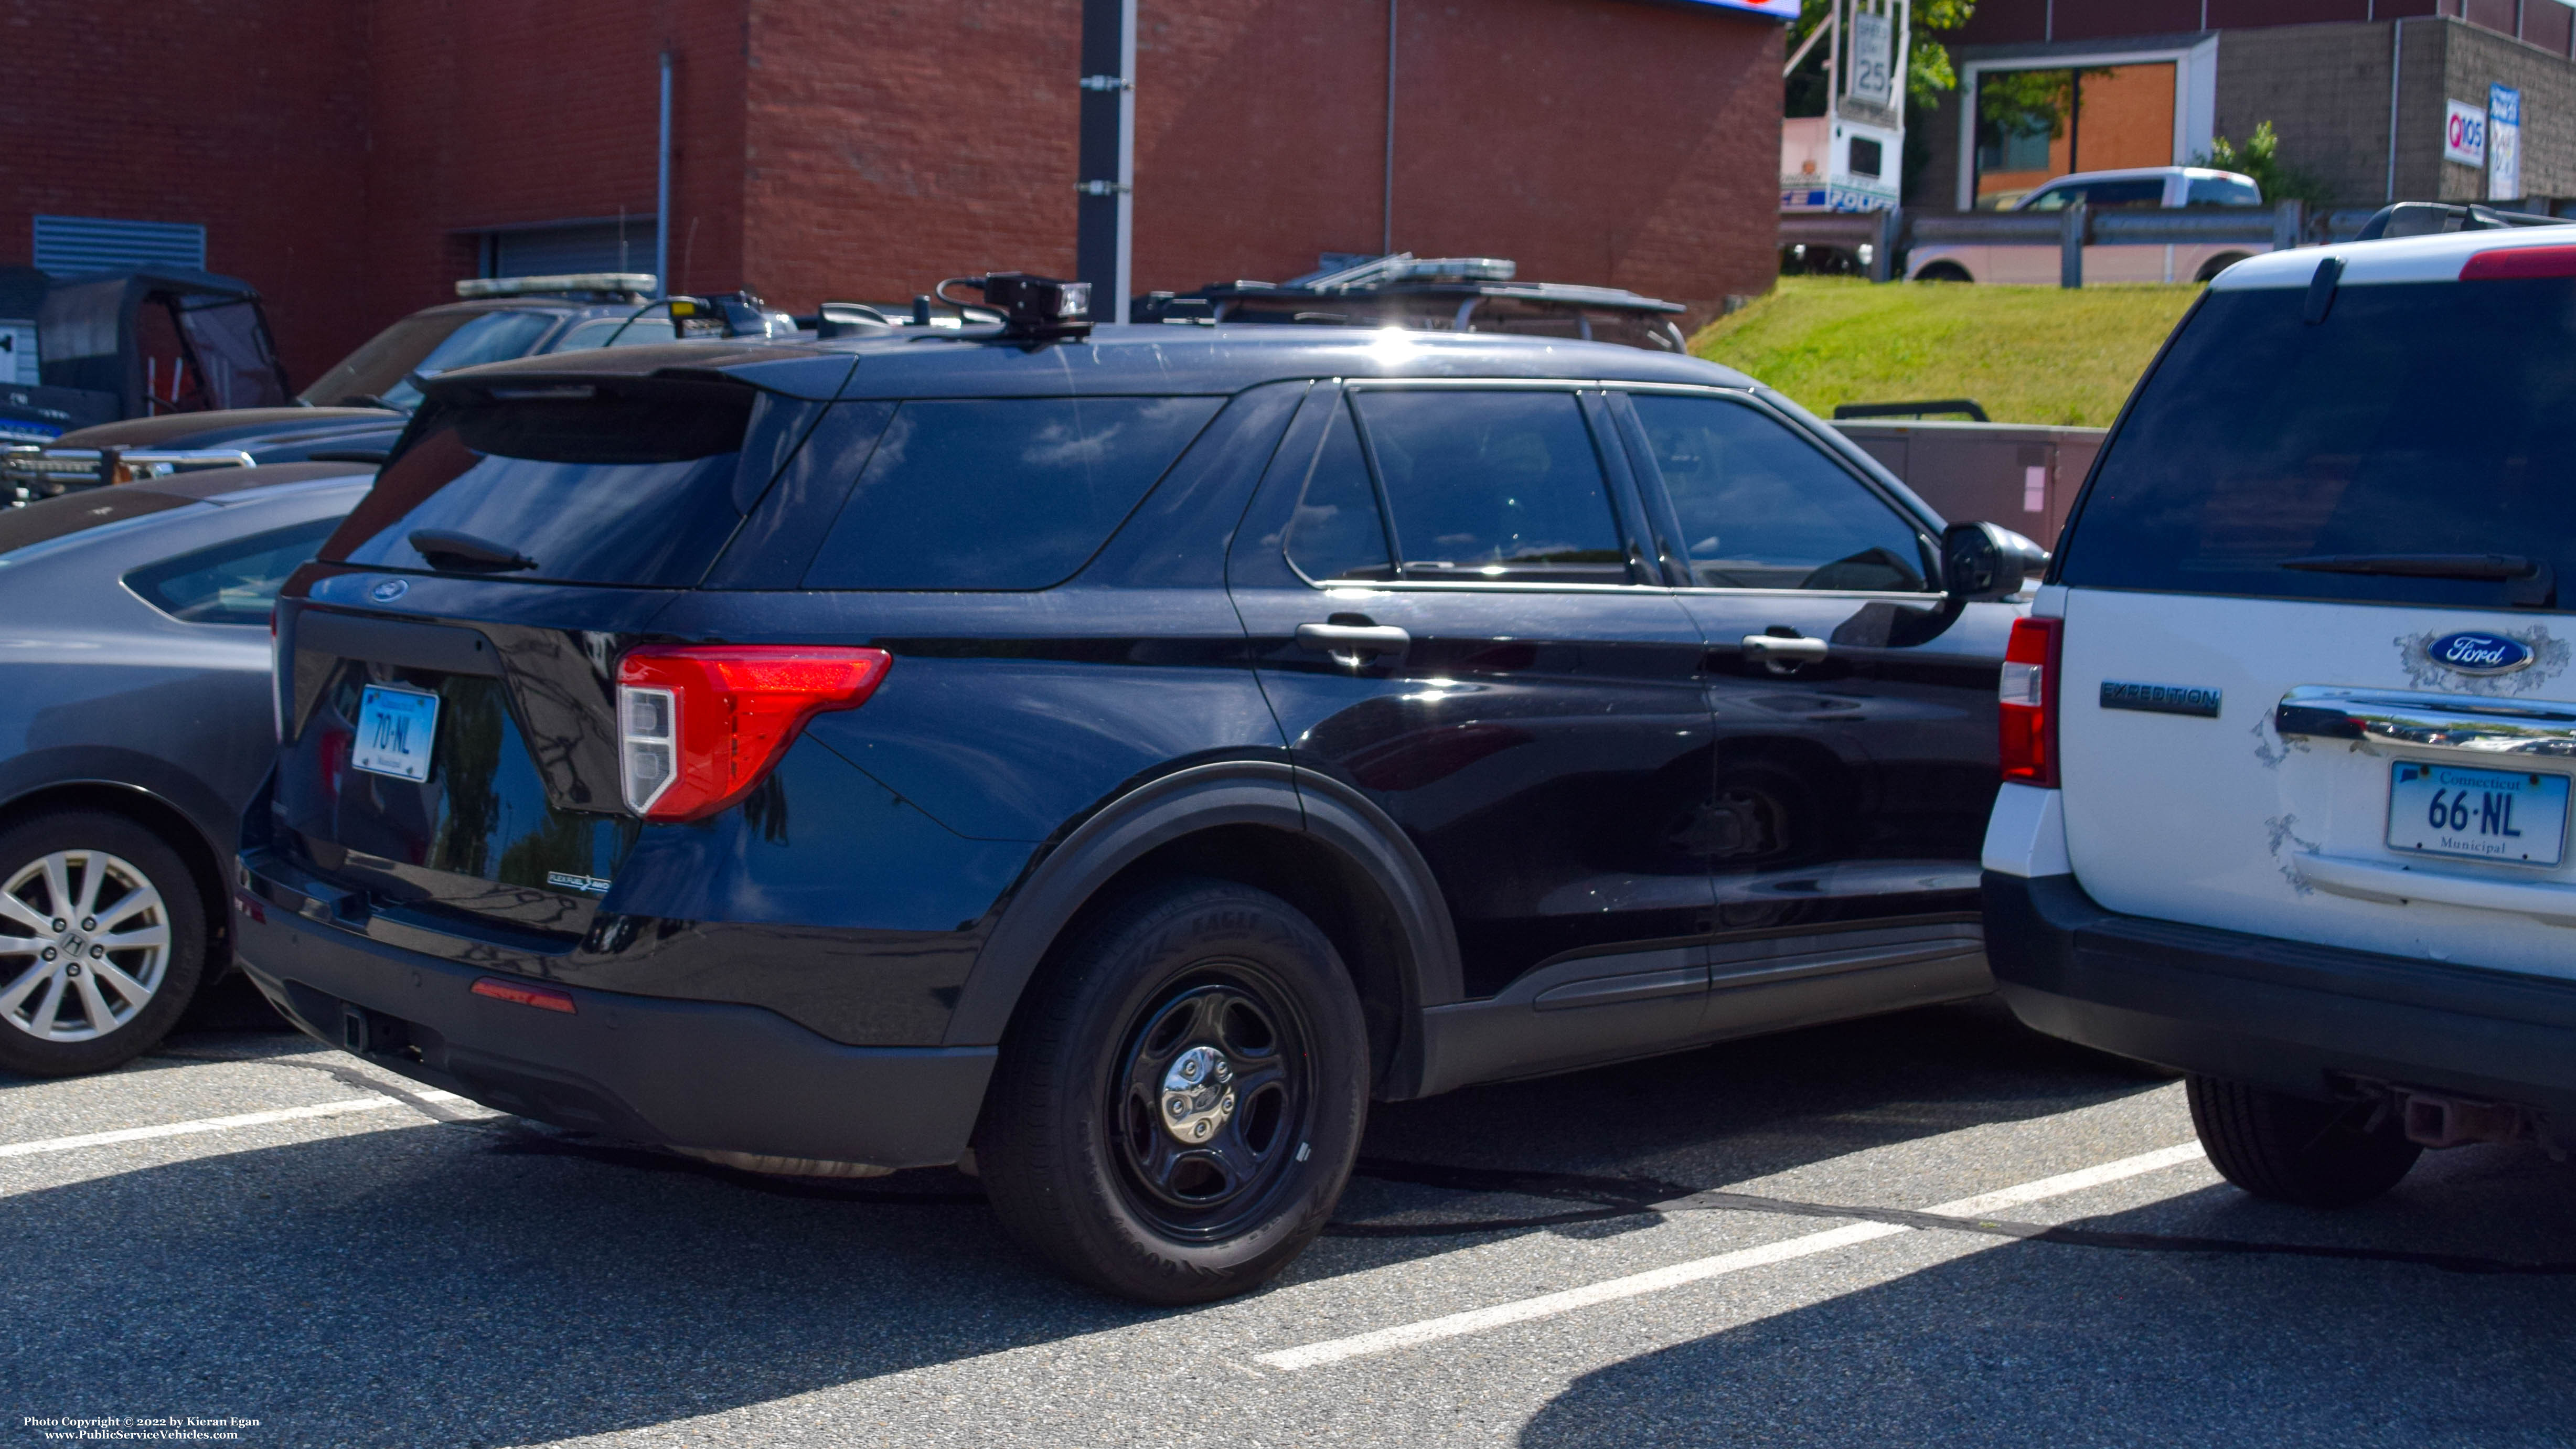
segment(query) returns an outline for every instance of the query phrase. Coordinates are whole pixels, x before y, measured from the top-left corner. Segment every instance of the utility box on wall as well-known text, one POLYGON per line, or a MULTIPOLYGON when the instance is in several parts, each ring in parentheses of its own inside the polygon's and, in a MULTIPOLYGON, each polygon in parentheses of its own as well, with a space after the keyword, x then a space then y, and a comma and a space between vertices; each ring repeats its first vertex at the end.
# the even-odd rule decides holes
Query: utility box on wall
POLYGON ((1987 521, 2021 532, 2051 549, 2108 430, 2100 428, 1960 422, 1855 420, 1835 423, 1836 427, 1905 482, 1948 521, 1987 521))

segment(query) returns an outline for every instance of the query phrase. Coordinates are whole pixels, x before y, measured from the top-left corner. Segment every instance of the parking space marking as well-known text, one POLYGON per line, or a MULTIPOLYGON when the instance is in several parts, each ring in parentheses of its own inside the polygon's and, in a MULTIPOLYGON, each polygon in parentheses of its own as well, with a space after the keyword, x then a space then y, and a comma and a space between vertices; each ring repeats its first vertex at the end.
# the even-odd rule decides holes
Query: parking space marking
MULTIPOLYGON (((323 1118, 412 1105, 393 1096, 376 1096, 172 1123, 0 1145, 0 1158, 22 1157, 162 1138, 226 1131, 297 1120, 323 1118)), ((413 1094, 429 1101, 464 1101, 456 1094, 424 1088, 413 1094)))
MULTIPOLYGON (((1872 1220, 1512 1302, 1256 1355, 1254 1362, 1274 1370, 1300 1370, 1557 1315, 1914 1231, 1906 1226, 1872 1220)), ((2203 1150, 2196 1143, 2179 1145, 1923 1209, 1931 1216, 1977 1218, 2003 1208, 2060 1196, 2200 1160, 2203 1150)))

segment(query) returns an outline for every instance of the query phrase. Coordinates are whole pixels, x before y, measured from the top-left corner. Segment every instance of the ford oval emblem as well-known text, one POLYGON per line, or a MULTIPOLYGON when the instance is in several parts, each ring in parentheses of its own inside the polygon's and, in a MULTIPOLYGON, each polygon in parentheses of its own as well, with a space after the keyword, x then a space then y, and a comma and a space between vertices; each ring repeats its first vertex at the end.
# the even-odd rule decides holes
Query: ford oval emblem
POLYGON ((2428 647, 2428 656, 2435 663, 2456 672, 2477 676, 2503 675, 2525 667, 2533 661, 2534 653, 2528 646, 2511 638, 2483 632, 2454 632, 2435 639, 2428 647))
MULTIPOLYGON (((381 581, 371 587, 368 595, 377 602, 391 602, 402 597, 408 591, 408 581, 400 577, 381 581)), ((2529 655, 2526 650, 2521 657, 2526 662, 2529 655)), ((2451 636, 2455 638, 2484 637, 2480 636, 2451 636)), ((2505 641, 2511 647, 2519 649, 2519 645, 2510 645, 2510 641, 2505 641)))

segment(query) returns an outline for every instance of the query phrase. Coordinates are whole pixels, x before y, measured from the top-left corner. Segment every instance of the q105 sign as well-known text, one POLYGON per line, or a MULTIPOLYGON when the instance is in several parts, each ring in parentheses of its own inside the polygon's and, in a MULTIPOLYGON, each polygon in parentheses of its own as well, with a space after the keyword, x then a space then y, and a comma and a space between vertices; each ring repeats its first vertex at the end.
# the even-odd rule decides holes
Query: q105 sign
POLYGON ((2446 106, 2444 160, 2462 164, 2482 167, 2486 164, 2488 115, 2484 109, 2463 101, 2449 100, 2446 106))

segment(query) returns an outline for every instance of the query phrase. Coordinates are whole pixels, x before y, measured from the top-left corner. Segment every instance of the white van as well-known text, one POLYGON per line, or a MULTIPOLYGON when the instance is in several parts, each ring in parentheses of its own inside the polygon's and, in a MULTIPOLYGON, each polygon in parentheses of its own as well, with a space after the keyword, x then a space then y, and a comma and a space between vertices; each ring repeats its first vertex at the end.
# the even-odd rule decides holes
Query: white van
POLYGON ((2219 276, 2178 327, 2107 439, 2028 618, 2017 624, 2002 678, 2005 777, 1983 853, 1988 952, 2003 993, 2024 1021, 2048 1033, 2188 1072, 2193 1119, 2216 1167, 2254 1194, 2320 1206, 2362 1201, 2396 1184, 2424 1148, 2496 1140, 2576 1148, 2576 863, 2568 820, 2576 747, 2576 229, 2540 226, 2375 241, 2257 257, 2219 276))
MULTIPOLYGON (((2010 210, 2021 213, 2058 212, 2082 199, 2091 210, 2196 206, 2260 207, 2265 202, 2257 182, 2243 174, 2193 167, 2170 166, 2076 173, 2061 177, 2022 197, 2010 210)), ((2256 242, 2170 245, 2093 245, 2084 247, 2084 280, 2089 284, 2129 282, 2206 282, 2230 265, 2272 248, 2256 242)), ((1907 263, 1907 280, 2056 285, 2060 275, 2060 247, 2054 241, 2039 243, 1922 246, 1912 250, 1907 263)))

